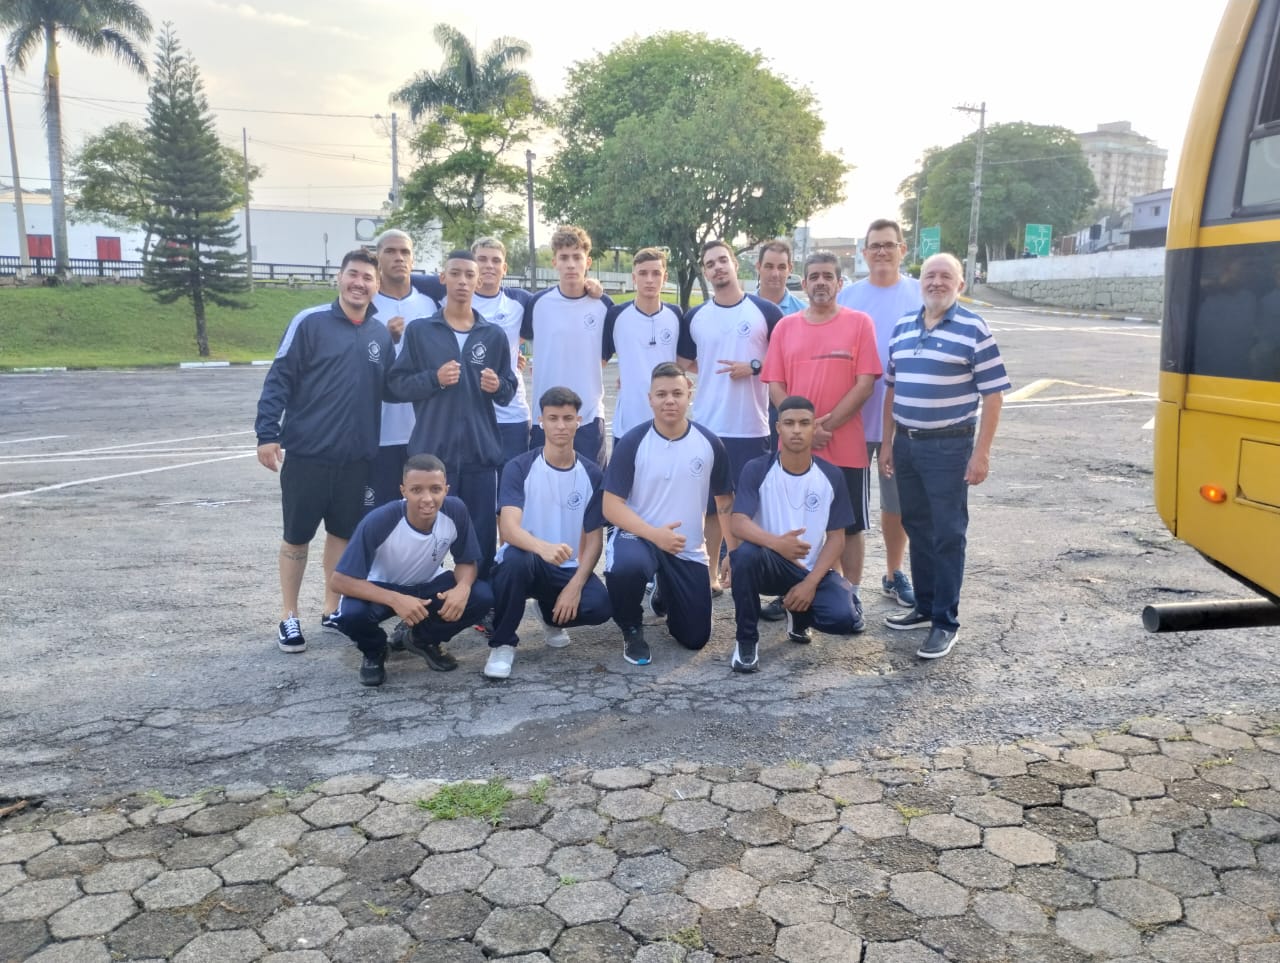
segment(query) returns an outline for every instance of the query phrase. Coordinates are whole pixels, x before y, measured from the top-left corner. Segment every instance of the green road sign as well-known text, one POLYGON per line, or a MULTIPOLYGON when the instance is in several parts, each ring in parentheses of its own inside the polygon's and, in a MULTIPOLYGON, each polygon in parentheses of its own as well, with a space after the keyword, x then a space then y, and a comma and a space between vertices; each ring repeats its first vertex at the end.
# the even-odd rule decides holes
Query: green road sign
POLYGON ((1035 256, 1049 256, 1051 252, 1052 226, 1048 224, 1027 224, 1025 229, 1024 242, 1025 249, 1035 256))
POLYGON ((941 230, 940 226, 921 228, 919 235, 919 248, 918 255, 921 260, 932 255, 940 252, 941 244, 941 230))

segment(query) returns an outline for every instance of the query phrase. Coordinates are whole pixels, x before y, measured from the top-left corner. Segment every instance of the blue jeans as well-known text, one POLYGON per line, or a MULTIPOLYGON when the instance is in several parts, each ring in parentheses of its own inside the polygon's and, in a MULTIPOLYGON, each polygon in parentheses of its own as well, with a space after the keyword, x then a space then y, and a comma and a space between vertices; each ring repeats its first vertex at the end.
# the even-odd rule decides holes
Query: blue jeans
POLYGON ((911 545, 910 566, 916 597, 916 610, 930 616, 934 626, 953 631, 959 628, 958 613, 967 541, 968 510, 967 499, 969 486, 963 479, 973 448, 973 437, 924 438, 912 440, 900 429, 895 435, 893 446, 893 463, 901 506, 902 520, 911 545))

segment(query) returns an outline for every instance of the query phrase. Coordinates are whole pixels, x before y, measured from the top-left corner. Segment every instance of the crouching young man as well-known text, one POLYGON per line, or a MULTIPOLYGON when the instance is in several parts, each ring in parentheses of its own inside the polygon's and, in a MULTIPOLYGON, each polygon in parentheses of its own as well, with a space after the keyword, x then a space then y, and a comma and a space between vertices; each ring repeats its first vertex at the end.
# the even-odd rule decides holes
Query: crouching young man
POLYGON ((755 458, 744 466, 734 503, 731 521, 732 531, 741 544, 732 554, 732 591, 735 607, 737 642, 730 666, 739 673, 758 670, 758 628, 761 594, 781 594, 789 640, 799 643, 809 643, 811 627, 830 634, 847 635, 864 631, 861 606, 850 582, 833 570, 843 552, 846 526, 852 523, 853 513, 842 471, 812 454, 815 425, 815 406, 806 398, 791 395, 778 404, 779 453, 755 458))
POLYGON ((545 643, 554 649, 570 644, 566 627, 604 624, 612 615, 607 589, 593 572, 603 548, 602 471, 594 462, 576 453, 573 440, 580 422, 581 397, 571 389, 557 386, 545 391, 540 400, 540 425, 546 443, 513 459, 504 467, 499 492, 499 529, 505 544, 499 549, 493 573, 495 604, 494 627, 484 676, 497 679, 509 678, 519 640, 517 632, 529 597, 537 600, 546 629, 545 643))
POLYGON ((402 479, 403 500, 387 503, 370 512, 359 524, 331 579, 331 588, 342 596, 336 615, 338 628, 358 645, 363 657, 360 673, 361 685, 378 686, 384 682, 387 636, 380 624, 395 613, 411 628, 404 648, 422 657, 433 671, 452 671, 458 664, 442 644, 478 620, 494 605, 490 585, 477 579, 477 562, 481 558, 470 517, 460 499, 447 495, 446 466, 432 454, 415 454, 405 462, 402 479), (453 572, 441 567, 446 554, 453 555, 453 572))
POLYGON ((609 539, 606 561, 606 582, 616 621, 623 634, 623 659, 634 665, 648 665, 652 656, 641 626, 645 585, 657 576, 653 599, 655 614, 666 617, 669 633, 685 649, 698 650, 705 646, 711 635, 712 599, 703 521, 709 495, 714 497, 719 517, 726 519, 733 503, 729 461, 722 443, 711 431, 687 418, 693 394, 690 379, 676 363, 663 362, 653 369, 648 397, 654 418, 631 429, 616 444, 605 478, 604 517, 617 526, 609 539))

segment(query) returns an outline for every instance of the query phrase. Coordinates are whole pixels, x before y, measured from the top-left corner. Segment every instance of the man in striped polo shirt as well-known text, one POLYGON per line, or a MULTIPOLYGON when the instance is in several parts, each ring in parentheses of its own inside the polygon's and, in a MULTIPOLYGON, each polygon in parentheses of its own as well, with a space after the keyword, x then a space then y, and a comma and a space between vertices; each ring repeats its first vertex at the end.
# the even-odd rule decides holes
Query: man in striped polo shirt
POLYGON ((985 481, 1004 393, 1010 385, 997 345, 983 318, 957 303, 964 285, 962 264, 951 254, 936 254, 924 261, 920 278, 923 307, 917 314, 904 316, 895 326, 888 349, 881 472, 897 479, 903 523, 911 544, 911 567, 917 602, 909 613, 885 618, 890 628, 903 630, 930 627, 929 636, 916 652, 920 658, 935 659, 947 655, 956 641, 968 522, 967 488, 985 481))

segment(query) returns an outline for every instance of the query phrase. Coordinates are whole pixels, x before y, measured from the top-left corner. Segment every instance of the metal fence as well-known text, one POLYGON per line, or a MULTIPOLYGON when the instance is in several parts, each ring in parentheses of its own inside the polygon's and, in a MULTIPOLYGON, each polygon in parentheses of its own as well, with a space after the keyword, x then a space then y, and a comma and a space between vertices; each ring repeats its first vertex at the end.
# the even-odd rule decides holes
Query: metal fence
MULTIPOLYGON (((270 262, 254 262, 253 267, 254 282, 285 284, 331 284, 337 276, 338 267, 333 265, 307 265, 270 262)), ((140 280, 143 275, 143 262, 139 260, 113 260, 82 258, 70 258, 69 262, 70 272, 73 277, 107 279, 140 280)), ((56 274, 55 261, 52 257, 31 257, 29 271, 33 277, 51 277, 56 274)), ((16 277, 21 269, 21 258, 17 255, 0 255, 0 277, 16 277)))

